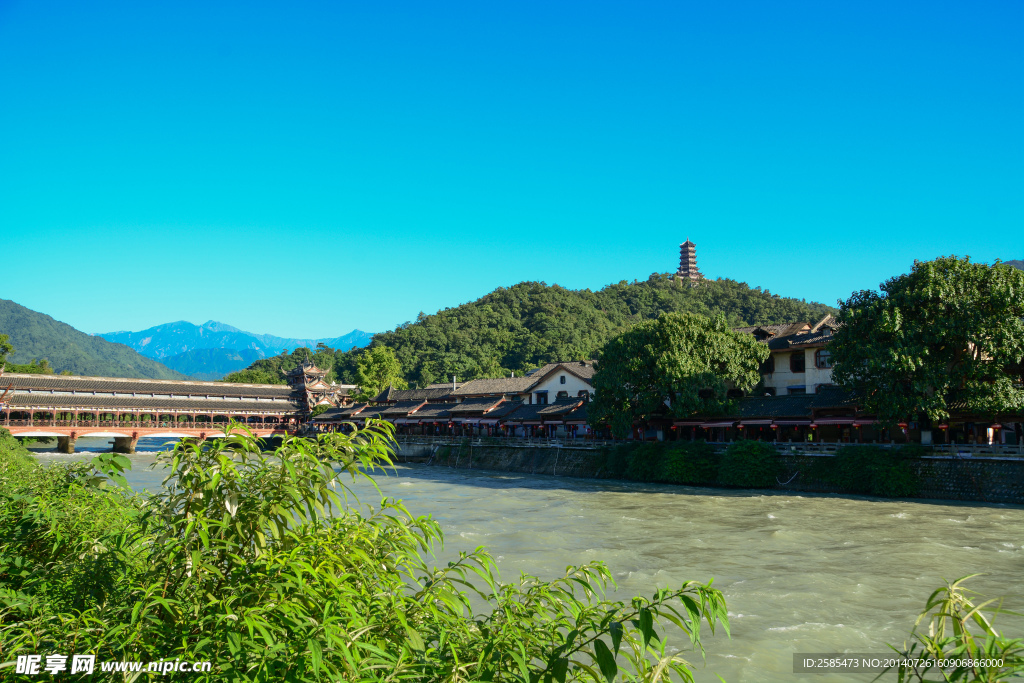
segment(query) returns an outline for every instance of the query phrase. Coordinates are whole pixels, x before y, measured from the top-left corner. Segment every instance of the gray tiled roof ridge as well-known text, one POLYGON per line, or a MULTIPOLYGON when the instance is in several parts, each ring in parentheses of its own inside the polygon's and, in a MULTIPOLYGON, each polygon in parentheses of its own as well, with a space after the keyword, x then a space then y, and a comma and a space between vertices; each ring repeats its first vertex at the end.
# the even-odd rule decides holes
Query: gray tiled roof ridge
POLYGON ((521 377, 481 378, 468 381, 453 393, 457 395, 469 395, 501 392, 506 393, 525 393, 551 375, 559 366, 582 380, 590 382, 593 375, 593 369, 596 364, 595 360, 583 361, 591 372, 582 374, 579 370, 579 361, 561 361, 548 363, 536 369, 529 374, 521 377), (494 388, 487 389, 488 385, 494 388))
POLYGON ((240 412, 284 413, 302 412, 303 405, 296 401, 283 402, 255 401, 209 401, 198 399, 164 399, 121 397, 85 395, 16 394, 8 399, 11 408, 26 407, 47 407, 86 410, 99 409, 122 409, 127 411, 135 409, 157 409, 197 411, 208 411, 228 414, 240 412))
POLYGON ((141 378, 90 376, 20 373, 4 372, 0 382, 5 382, 10 379, 42 380, 53 380, 77 382, 125 382, 163 385, 196 386, 213 388, 230 387, 272 389, 282 388, 289 391, 293 388, 286 384, 262 384, 232 383, 215 381, 141 378))

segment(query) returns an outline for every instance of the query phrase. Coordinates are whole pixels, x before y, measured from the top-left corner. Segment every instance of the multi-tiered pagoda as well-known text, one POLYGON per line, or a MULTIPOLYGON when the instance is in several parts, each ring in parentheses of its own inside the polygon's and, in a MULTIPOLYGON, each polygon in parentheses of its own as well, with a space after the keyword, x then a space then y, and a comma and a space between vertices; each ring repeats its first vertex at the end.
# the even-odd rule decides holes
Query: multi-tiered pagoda
POLYGON ((681 281, 685 280, 695 285, 703 277, 697 267, 696 254, 696 245, 688 239, 680 245, 680 263, 679 268, 675 275, 681 281))
POLYGON ((306 361, 299 366, 284 373, 289 385, 298 390, 305 392, 307 412, 311 412, 317 405, 327 405, 332 406, 341 404, 347 396, 348 390, 355 388, 350 385, 339 385, 328 384, 325 379, 327 372, 306 361))

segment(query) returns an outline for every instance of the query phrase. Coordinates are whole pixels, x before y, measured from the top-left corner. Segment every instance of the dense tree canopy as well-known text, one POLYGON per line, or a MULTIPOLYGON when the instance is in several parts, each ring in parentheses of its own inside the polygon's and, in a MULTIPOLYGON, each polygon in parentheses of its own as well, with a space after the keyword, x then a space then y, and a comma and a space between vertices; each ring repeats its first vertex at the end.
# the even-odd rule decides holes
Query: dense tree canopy
POLYGON ((285 373, 299 366, 307 360, 322 369, 328 371, 326 378, 329 382, 338 379, 335 371, 336 357, 342 353, 320 343, 314 351, 302 346, 289 353, 285 348, 279 355, 257 360, 247 368, 227 375, 221 381, 235 383, 286 384, 285 373))
POLYGON ((857 292, 840 305, 840 326, 830 344, 834 365, 833 377, 836 382, 862 391, 866 407, 888 422, 926 417, 936 421, 948 419, 951 411, 990 415, 1024 408, 1024 320, 1024 272, 999 264, 990 266, 951 256, 928 262, 915 262, 911 272, 883 282, 880 292, 869 290, 857 292))
POLYGON ((389 386, 399 389, 404 389, 408 386, 401 374, 401 367, 392 350, 385 346, 379 345, 369 349, 359 356, 356 373, 356 383, 360 389, 354 397, 358 400, 368 400, 376 396, 389 386))
MULTIPOLYGON (((604 344, 633 325, 668 312, 723 315, 730 326, 816 320, 835 310, 822 304, 781 297, 730 279, 707 280, 695 287, 676 282, 669 274, 654 274, 645 281, 621 282, 596 291, 567 289, 538 282, 523 282, 508 288, 500 288, 475 301, 429 315, 421 313, 415 320, 374 336, 371 346, 383 345, 393 349, 405 381, 421 387, 457 376, 461 379, 508 376, 513 371, 520 373, 550 362, 598 357, 604 344)), ((300 350, 255 362, 249 369, 230 374, 224 381, 245 382, 284 382, 282 371, 298 365, 308 350, 300 350)), ((331 370, 328 380, 357 385, 357 363, 365 348, 345 352, 320 349, 314 360, 319 367, 331 370)))
MULTIPOLYGON (((596 291, 574 290, 538 282, 525 282, 496 290, 475 301, 429 315, 423 314, 391 331, 375 334, 370 347, 385 346, 393 350, 405 381, 420 387, 452 378, 508 377, 512 372, 521 373, 549 362, 597 358, 604 344, 637 323, 669 312, 720 315, 732 326, 817 320, 836 310, 823 304, 784 298, 730 279, 707 280, 695 287, 676 282, 669 274, 654 274, 645 281, 621 282, 596 291)), ((283 372, 298 365, 310 351, 302 349, 254 362, 249 369, 229 374, 223 381, 284 383, 283 372)), ((315 352, 314 363, 329 371, 328 380, 357 385, 357 363, 367 349, 354 349, 344 352, 323 348, 315 352)))
MULTIPOLYGON (((8 372, 30 374, 53 374, 53 369, 48 360, 44 358, 41 361, 34 359, 28 363, 22 364, 12 363, 7 360, 8 356, 14 354, 16 350, 10 342, 8 334, 0 334, 0 369, 8 372)), ((63 374, 70 374, 66 370, 63 374)))
POLYGON ((640 323, 605 345, 593 381, 596 393, 588 412, 592 424, 608 423, 617 436, 625 436, 633 423, 667 411, 678 418, 699 412, 706 414, 722 411, 728 406, 727 386, 748 390, 760 381, 759 367, 770 351, 751 336, 732 332, 723 315, 712 318, 690 313, 666 313, 655 320, 640 323))

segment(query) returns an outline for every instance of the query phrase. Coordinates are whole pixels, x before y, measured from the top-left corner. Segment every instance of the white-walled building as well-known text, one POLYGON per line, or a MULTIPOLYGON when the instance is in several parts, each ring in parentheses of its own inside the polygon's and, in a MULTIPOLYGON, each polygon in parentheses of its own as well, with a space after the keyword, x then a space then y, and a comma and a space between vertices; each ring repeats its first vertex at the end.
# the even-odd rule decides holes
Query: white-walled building
POLYGON ((738 328, 736 332, 752 334, 757 340, 767 344, 770 350, 770 355, 761 368, 764 393, 777 396, 807 394, 814 394, 824 387, 832 386, 832 361, 826 346, 838 324, 831 315, 827 315, 816 323, 800 322, 796 323, 738 328))

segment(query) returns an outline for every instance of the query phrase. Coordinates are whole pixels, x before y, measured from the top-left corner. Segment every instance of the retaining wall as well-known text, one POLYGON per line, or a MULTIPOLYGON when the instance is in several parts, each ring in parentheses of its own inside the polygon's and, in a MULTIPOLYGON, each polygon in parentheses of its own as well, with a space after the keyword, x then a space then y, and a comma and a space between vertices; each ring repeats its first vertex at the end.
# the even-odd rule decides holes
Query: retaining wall
MULTIPOLYGON (((398 460, 415 459, 436 466, 589 478, 602 478, 606 476, 606 450, 581 447, 514 447, 498 445, 460 445, 444 446, 402 443, 398 452, 398 460)), ((946 456, 928 456, 909 462, 920 480, 919 498, 1000 503, 1024 504, 1024 458, 962 458, 946 456)), ((837 487, 809 479, 805 473, 815 458, 833 456, 792 454, 779 455, 782 472, 778 479, 782 483, 775 489, 799 492, 841 492, 837 487)))

